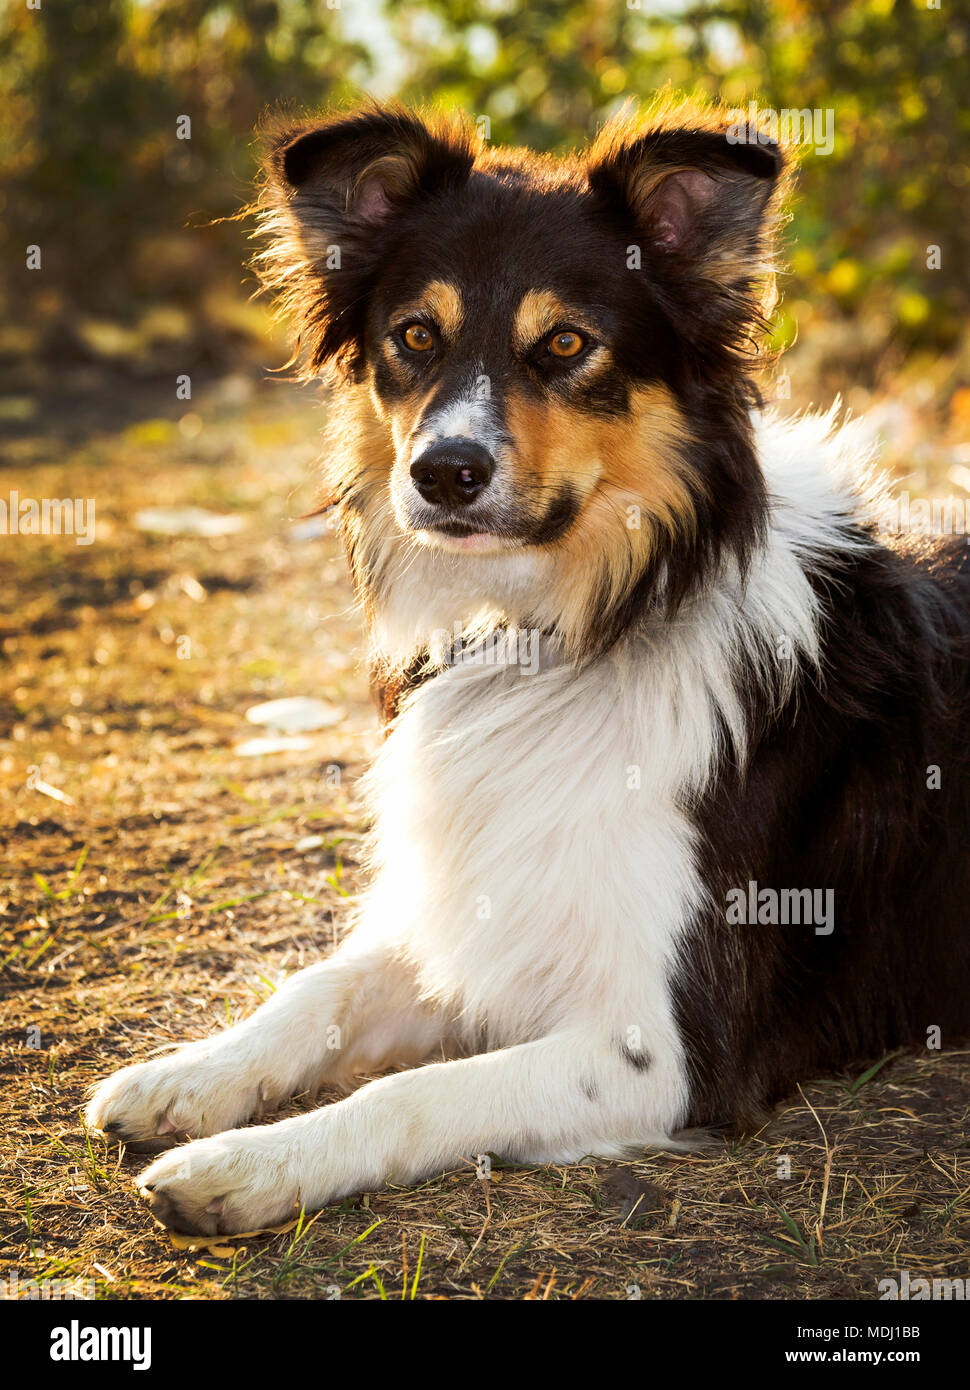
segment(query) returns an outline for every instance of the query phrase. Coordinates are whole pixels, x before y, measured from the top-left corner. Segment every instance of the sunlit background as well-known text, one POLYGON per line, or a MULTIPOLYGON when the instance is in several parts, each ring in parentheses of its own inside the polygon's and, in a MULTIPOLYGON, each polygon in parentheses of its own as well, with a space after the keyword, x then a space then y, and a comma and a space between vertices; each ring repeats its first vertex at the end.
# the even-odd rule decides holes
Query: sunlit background
POLYGON ((550 1297, 625 1296, 633 1283, 648 1297, 868 1298, 905 1251, 913 1269, 965 1270, 970 1184, 954 1150, 965 1089, 965 1055, 926 1053, 844 1081, 820 1081, 743 1149, 699 1166, 675 1154, 650 1159, 622 1218, 582 1173, 504 1172, 497 1198, 483 1198, 474 1172, 324 1213, 305 1245, 286 1235, 200 1258, 151 1229, 132 1192, 140 1156, 110 1157, 79 1126, 84 1088, 133 1057, 239 1019, 286 973, 327 954, 364 879, 359 774, 380 740, 368 693, 366 646, 343 555, 326 517, 310 517, 328 403, 279 372, 290 347, 245 266, 251 249, 237 212, 253 195, 257 122, 282 103, 298 113, 369 93, 464 109, 498 140, 562 151, 583 142, 618 105, 669 85, 744 107, 819 112, 832 141, 806 147, 788 245, 764 393, 785 409, 833 401, 870 418, 898 490, 970 500, 970 358, 967 330, 970 206, 967 0, 785 0, 690 6, 654 0, 333 0, 33 0, 7 0, 0 22, 0 518, 18 515, 14 499, 67 499, 83 506, 91 539, 0 526, 0 1158, 7 1259, 24 1273, 97 1279, 99 1297, 301 1297, 399 1290, 423 1252, 421 1296, 550 1297), (824 1251, 791 1233, 821 1231, 817 1107, 838 1150, 824 1251), (800 1177, 778 1187, 779 1160, 800 1177))
POLYGON ((253 132, 264 112, 282 105, 299 112, 345 101, 364 90, 488 116, 492 138, 563 151, 581 142, 626 99, 645 99, 665 84, 742 106, 831 112, 833 139, 830 154, 806 146, 774 342, 808 354, 794 391, 820 397, 875 388, 912 373, 938 410, 967 413, 965 332, 970 254, 970 109, 965 101, 970 35, 967 7, 947 1, 934 10, 923 0, 730 0, 711 6, 644 0, 436 0, 387 4, 374 0, 45 0, 41 9, 7 6, 0 40, 3 266, 2 359, 50 365, 97 362, 135 371, 213 369, 241 360, 279 362, 263 306, 249 302, 253 285, 239 273, 247 252, 243 227, 213 220, 233 214, 250 194, 255 168, 253 132), (23 269, 27 244, 43 247, 43 274, 23 269), (191 140, 176 139, 178 117, 191 117, 191 140), (939 246, 940 268, 927 269, 928 246, 939 246))

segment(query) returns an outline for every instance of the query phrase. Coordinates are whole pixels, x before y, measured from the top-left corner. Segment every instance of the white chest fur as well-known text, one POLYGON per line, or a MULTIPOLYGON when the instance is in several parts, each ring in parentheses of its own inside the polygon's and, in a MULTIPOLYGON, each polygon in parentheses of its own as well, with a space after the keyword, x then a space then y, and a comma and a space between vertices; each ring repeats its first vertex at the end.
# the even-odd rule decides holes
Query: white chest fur
POLYGON ((519 667, 452 667, 420 690, 400 717, 370 778, 378 829, 374 882, 364 919, 394 920, 427 993, 453 1008, 470 1037, 485 1029, 490 1047, 537 1036, 571 1017, 595 1015, 618 1034, 668 1032, 668 982, 680 933, 700 899, 690 824, 680 805, 685 791, 705 778, 714 755, 712 707, 691 665, 639 642, 581 671, 558 665, 528 675, 519 667))

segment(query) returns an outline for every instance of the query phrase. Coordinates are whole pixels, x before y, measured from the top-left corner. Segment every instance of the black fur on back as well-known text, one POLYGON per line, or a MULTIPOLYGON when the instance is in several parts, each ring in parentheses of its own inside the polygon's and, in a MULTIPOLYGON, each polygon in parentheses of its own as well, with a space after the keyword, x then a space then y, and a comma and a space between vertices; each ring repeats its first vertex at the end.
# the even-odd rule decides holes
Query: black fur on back
POLYGON ((694 1080, 690 1124, 756 1124, 765 1107, 806 1079, 908 1044, 926 1047, 930 1028, 939 1027, 944 1047, 970 1033, 970 850, 970 556, 963 538, 915 556, 880 548, 845 562, 837 577, 820 570, 811 576, 824 610, 822 679, 805 676, 782 716, 767 724, 755 701, 749 715, 757 734, 754 753, 744 774, 727 769, 696 812, 703 843, 703 872, 712 906, 692 932, 675 986, 676 1007, 694 1080), (835 929, 817 936, 812 925, 731 925, 725 918, 726 893, 753 881, 763 887, 832 889, 835 929))

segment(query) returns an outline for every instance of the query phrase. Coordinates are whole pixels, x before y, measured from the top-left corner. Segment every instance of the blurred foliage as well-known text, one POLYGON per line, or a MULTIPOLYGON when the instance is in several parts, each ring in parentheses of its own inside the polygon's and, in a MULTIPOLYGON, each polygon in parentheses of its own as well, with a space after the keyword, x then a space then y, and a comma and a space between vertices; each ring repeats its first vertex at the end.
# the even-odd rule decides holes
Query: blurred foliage
POLYGON ((7 327, 0 335, 0 355, 36 346, 74 358, 92 356, 151 366, 168 355, 183 365, 227 360, 267 333, 266 312, 250 304, 239 268, 246 255, 245 230, 229 218, 252 192, 254 129, 265 110, 319 108, 366 90, 488 117, 491 138, 560 151, 579 143, 630 96, 643 100, 665 84, 741 107, 830 111, 835 133, 831 154, 805 148, 776 343, 787 346, 803 317, 822 315, 865 330, 843 336, 861 366, 887 343, 945 350, 963 334, 970 297, 966 268, 970 260, 970 111, 965 99, 970 40, 969 0, 837 0, 735 0, 697 5, 638 0, 325 0, 43 0, 39 10, 11 2, 0 22, 0 160, 5 172, 0 200, 7 327), (43 272, 25 269, 26 246, 41 246, 43 272), (927 268, 927 247, 940 246, 940 268, 927 268), (191 119, 191 139, 177 138, 179 117, 191 119))

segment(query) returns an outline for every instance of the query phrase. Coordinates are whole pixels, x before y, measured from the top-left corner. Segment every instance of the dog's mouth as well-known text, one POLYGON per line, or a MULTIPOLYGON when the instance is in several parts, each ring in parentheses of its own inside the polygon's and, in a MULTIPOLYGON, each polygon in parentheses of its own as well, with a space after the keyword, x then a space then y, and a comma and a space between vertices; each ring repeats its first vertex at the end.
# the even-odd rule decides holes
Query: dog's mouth
POLYGON ((482 528, 474 526, 467 523, 454 521, 446 521, 426 529, 437 531, 447 536, 458 539, 462 539, 473 536, 484 536, 493 534, 482 528))
POLYGON ((519 546, 523 542, 465 522, 443 520, 414 530, 415 537, 424 545, 458 553, 497 553, 519 546))
POLYGON ((450 552, 498 555, 546 545, 559 539, 572 525, 580 510, 578 497, 570 486, 563 485, 543 514, 532 517, 526 505, 479 505, 464 509, 443 507, 437 510, 421 505, 408 498, 404 506, 394 505, 402 529, 424 547, 450 552))

